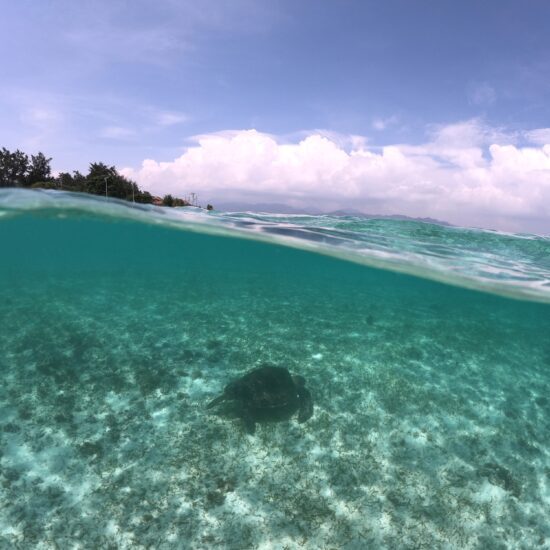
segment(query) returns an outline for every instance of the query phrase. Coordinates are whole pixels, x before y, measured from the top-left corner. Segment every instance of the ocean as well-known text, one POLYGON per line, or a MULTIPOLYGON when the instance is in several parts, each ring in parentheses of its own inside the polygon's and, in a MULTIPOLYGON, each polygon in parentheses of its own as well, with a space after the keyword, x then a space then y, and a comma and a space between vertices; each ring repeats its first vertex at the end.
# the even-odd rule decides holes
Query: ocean
POLYGON ((0 192, 0 548, 311 549, 420 548, 550 548, 550 238, 391 219, 208 212, 193 208, 164 209, 65 193, 7 189, 0 192), (251 435, 237 416, 206 406, 232 381, 262 365, 277 365, 303 377, 315 405, 311 419, 259 423, 251 435))

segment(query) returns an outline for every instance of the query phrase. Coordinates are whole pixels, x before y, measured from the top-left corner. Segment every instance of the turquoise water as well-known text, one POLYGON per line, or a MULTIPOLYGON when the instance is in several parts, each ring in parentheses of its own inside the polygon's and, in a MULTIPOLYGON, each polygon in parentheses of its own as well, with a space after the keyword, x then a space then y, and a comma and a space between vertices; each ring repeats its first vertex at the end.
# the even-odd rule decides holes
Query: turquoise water
POLYGON ((550 548, 550 239, 461 229, 407 221, 209 213, 142 209, 80 196, 7 190, 0 193, 0 373, 0 548, 550 548), (259 425, 254 435, 247 434, 239 421, 205 408, 230 380, 265 362, 279 365, 304 376, 315 403, 314 416, 302 425, 295 420, 259 425))

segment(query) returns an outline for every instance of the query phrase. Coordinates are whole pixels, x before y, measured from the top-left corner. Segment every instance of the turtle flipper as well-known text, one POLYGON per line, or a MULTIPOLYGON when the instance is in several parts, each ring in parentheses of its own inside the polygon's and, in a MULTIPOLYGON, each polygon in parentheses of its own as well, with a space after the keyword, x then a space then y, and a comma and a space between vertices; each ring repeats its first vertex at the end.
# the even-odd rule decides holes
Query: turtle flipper
POLYGON ((313 402, 311 394, 305 387, 301 387, 299 392, 300 406, 298 417, 298 422, 302 423, 307 421, 313 414, 313 402))
POLYGON ((251 414, 247 411, 245 411, 242 416, 242 420, 243 420, 246 431, 248 433, 252 435, 255 433, 256 424, 254 419, 251 414))
POLYGON ((226 394, 224 393, 214 399, 209 403, 208 404, 206 408, 209 409, 220 403, 226 399, 226 394))

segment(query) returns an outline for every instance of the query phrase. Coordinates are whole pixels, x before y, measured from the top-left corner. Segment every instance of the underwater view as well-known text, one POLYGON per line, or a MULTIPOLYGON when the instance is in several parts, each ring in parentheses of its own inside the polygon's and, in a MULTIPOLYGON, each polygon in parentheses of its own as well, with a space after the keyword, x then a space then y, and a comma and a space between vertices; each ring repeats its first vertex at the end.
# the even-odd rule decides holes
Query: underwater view
POLYGON ((390 219, 208 212, 193 208, 162 209, 67 193, 8 189, 0 191, 0 548, 311 549, 418 548, 550 548, 550 238, 390 219), (276 378, 278 392, 230 394, 248 383, 250 371, 263 384, 266 371, 276 378), (283 407, 284 418, 271 418, 283 407))

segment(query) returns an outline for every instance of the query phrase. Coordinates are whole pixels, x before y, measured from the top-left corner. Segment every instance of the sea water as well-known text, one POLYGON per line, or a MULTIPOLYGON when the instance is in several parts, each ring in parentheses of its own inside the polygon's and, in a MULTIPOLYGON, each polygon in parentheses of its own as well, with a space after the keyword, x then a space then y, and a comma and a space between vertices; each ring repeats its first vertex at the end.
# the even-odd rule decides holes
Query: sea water
POLYGON ((550 238, 459 228, 402 220, 212 213, 197 210, 141 207, 72 194, 7 190, 0 192, 0 548, 359 548, 550 548, 550 238), (205 408, 228 382, 263 364, 280 365, 304 377, 315 402, 313 417, 301 425, 296 420, 259 424, 254 435, 248 434, 239 420, 205 408))

